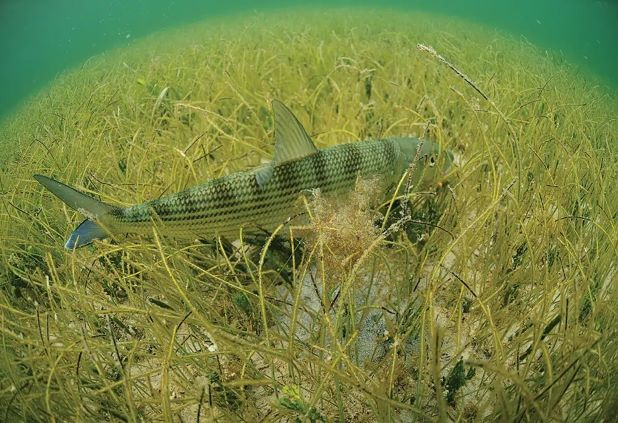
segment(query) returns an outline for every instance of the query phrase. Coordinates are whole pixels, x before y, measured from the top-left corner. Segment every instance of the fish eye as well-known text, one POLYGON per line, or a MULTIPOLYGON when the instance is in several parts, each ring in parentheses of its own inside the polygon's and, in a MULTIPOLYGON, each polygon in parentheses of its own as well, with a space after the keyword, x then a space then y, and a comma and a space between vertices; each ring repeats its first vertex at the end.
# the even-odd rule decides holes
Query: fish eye
POLYGON ((429 166, 431 167, 435 166, 436 162, 435 158, 433 155, 429 157, 429 166))

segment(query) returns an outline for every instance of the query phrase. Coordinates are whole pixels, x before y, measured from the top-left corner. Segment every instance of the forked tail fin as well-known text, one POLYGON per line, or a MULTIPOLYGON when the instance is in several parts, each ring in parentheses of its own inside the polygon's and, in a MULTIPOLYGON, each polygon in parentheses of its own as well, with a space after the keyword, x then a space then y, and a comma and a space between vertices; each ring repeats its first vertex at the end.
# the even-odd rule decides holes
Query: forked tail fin
POLYGON ((87 216, 87 219, 82 222, 71 234, 64 247, 70 250, 84 246, 91 243, 97 239, 103 239, 109 236, 109 232, 102 226, 98 223, 100 219, 117 208, 93 198, 51 178, 41 175, 34 175, 35 179, 52 193, 73 209, 87 216))

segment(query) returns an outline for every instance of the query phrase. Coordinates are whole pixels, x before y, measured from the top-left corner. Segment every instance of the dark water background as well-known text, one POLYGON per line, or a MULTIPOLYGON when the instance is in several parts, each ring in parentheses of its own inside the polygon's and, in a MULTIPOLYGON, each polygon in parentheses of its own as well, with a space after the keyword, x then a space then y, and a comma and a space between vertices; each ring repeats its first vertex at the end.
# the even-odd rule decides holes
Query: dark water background
MULTIPOLYGON (((131 44, 137 38, 156 32, 224 14, 278 9, 307 4, 299 1, 283 1, 216 0, 0 0, 0 117, 6 116, 24 100, 50 82, 56 74, 81 62, 91 56, 111 48, 131 44)), ((429 12, 455 17, 459 17, 523 37, 542 48, 563 53, 568 60, 579 65, 584 72, 600 77, 604 85, 618 92, 618 0, 469 0, 347 1, 311 1, 320 7, 352 7, 358 5, 396 8, 429 12)))

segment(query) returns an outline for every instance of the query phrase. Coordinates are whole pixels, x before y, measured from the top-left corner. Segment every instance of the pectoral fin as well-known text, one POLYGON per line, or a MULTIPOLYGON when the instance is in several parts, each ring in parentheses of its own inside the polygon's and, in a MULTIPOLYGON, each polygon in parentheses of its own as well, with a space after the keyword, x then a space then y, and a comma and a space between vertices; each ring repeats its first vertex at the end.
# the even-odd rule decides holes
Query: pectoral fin
POLYGON ((255 178, 257 183, 260 188, 263 188, 266 184, 271 178, 273 173, 273 166, 270 164, 256 170, 255 174, 255 178))

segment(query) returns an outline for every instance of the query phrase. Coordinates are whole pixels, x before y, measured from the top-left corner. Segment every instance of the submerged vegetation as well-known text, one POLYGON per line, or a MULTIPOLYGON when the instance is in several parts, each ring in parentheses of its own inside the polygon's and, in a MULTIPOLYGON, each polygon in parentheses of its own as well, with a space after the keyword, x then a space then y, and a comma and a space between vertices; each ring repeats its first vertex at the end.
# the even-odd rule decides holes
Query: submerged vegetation
POLYGON ((0 420, 90 420, 273 421, 474 420, 563 421, 609 419, 618 406, 617 279, 618 206, 615 101, 596 86, 577 77, 571 66, 522 42, 465 24, 424 15, 330 11, 262 16, 205 24, 153 36, 128 49, 108 53, 63 76, 3 125, 1 143, 17 147, 4 150, 0 186, 0 306, 2 311, 0 371, 0 420), (275 233, 234 239, 179 241, 158 236, 128 238, 120 244, 104 242, 70 253, 61 247, 80 217, 47 193, 30 175, 46 173, 114 204, 128 205, 175 191, 204 180, 257 165, 270 158, 272 127, 269 105, 272 98, 282 99, 297 113, 320 147, 353 140, 412 134, 428 136, 455 153, 458 165, 439 185, 408 188, 375 204, 374 181, 360 181, 355 192, 341 204, 316 195, 306 203, 311 218, 305 227, 281 227, 275 233), (434 47, 436 55, 417 48, 417 44, 434 47))

